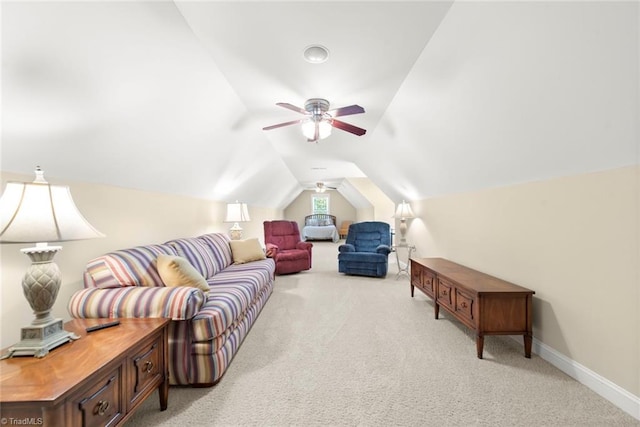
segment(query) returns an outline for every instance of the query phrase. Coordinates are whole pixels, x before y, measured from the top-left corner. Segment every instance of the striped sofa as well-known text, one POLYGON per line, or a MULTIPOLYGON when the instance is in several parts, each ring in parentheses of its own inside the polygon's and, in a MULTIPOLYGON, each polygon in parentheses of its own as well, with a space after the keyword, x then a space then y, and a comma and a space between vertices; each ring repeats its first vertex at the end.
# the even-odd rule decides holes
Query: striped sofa
POLYGON ((273 290, 275 264, 271 258, 234 265, 228 237, 224 234, 214 233, 197 237, 172 240, 163 244, 141 246, 109 253, 88 262, 84 274, 84 289, 73 294, 68 306, 71 316, 78 318, 159 317, 170 318, 169 337, 170 383, 174 385, 188 385, 207 386, 214 385, 222 376, 273 290), (186 258, 207 281, 211 291, 206 292, 194 287, 166 287, 159 276, 155 261, 159 254, 176 255, 186 258))

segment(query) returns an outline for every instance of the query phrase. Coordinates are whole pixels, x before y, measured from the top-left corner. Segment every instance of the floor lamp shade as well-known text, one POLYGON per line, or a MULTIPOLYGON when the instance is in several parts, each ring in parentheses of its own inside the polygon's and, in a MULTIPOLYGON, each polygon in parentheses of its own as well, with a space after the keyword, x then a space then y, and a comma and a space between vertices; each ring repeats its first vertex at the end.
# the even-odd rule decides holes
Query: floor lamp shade
POLYGON ((21 342, 11 348, 5 357, 16 355, 30 355, 41 357, 47 354, 49 350, 77 337, 63 329, 61 319, 54 319, 50 313, 57 296, 61 281, 59 269, 52 259, 62 246, 49 246, 46 242, 57 242, 105 237, 86 220, 75 206, 68 187, 64 186, 51 185, 45 181, 43 172, 37 167, 35 180, 31 183, 8 182, 0 201, 0 243, 36 243, 34 247, 27 248, 20 250, 31 258, 32 264, 26 272, 22 282, 23 292, 35 315, 35 319, 30 326, 22 328, 21 342))

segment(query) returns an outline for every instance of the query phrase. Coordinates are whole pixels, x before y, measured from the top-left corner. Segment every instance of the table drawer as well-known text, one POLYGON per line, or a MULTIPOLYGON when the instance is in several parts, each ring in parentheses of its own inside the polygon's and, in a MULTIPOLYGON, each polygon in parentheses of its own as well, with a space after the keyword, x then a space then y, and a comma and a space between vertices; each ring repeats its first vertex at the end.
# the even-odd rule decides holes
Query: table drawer
POLYGON ((473 322, 475 321, 474 314, 474 306, 475 302, 473 296, 462 291, 458 287, 455 290, 455 309, 456 313, 465 318, 473 322))
POLYGON ((455 290, 455 286, 451 283, 439 277, 437 287, 437 302, 450 308, 453 309, 453 301, 455 290))
POLYGON ((421 280, 422 287, 427 294, 433 296, 435 295, 436 289, 435 290, 436 284, 436 280, 434 275, 427 271, 424 271, 422 275, 421 280))
POLYGON ((435 296, 435 276, 431 272, 424 270, 420 268, 411 268, 411 284, 417 287, 430 296, 433 297, 435 296))
POLYGON ((79 402, 77 406, 77 412, 75 408, 72 415, 75 421, 73 424, 85 427, 115 425, 123 415, 124 411, 122 399, 122 365, 107 375, 85 391, 80 393, 74 402, 79 402))
POLYGON ((130 393, 132 403, 148 388, 152 387, 162 380, 162 364, 163 350, 161 338, 159 336, 157 340, 146 346, 131 359, 132 368, 131 372, 133 377, 130 383, 133 388, 130 393))

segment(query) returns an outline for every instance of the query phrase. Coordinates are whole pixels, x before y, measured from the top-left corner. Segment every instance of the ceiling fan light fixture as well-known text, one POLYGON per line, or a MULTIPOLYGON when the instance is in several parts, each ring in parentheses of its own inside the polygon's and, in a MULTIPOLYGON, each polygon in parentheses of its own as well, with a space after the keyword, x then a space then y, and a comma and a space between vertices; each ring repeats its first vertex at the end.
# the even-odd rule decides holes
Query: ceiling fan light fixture
POLYGON ((311 45, 306 47, 303 54, 306 61, 313 64, 317 64, 326 62, 329 56, 329 52, 327 48, 321 45, 311 45))
MULTIPOLYGON (((315 129, 316 121, 312 118, 311 118, 302 123, 301 127, 303 135, 309 140, 314 140, 315 134, 315 129)), ((323 139, 327 137, 331 134, 332 127, 329 121, 325 120, 319 120, 318 125, 318 129, 319 139, 323 139)))

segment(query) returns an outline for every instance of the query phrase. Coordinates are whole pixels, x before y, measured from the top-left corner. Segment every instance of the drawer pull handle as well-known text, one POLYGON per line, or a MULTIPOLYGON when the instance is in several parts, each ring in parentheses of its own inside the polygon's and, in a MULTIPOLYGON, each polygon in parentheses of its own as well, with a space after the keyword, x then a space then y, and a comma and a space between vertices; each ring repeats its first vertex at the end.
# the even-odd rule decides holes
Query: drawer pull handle
POLYGON ((467 304, 466 302, 462 302, 461 305, 462 308, 467 308, 467 304))
POLYGON ((146 361, 144 365, 143 370, 146 373, 151 373, 154 367, 154 363, 151 361, 146 361))
POLYGON ((442 290, 441 293, 441 295, 446 296, 447 294, 447 290, 442 290))
POLYGON ((99 416, 104 416, 106 412, 109 408, 110 406, 110 402, 105 400, 100 400, 96 405, 94 409, 94 414, 101 415, 99 416))

